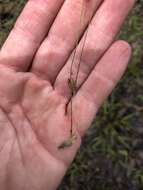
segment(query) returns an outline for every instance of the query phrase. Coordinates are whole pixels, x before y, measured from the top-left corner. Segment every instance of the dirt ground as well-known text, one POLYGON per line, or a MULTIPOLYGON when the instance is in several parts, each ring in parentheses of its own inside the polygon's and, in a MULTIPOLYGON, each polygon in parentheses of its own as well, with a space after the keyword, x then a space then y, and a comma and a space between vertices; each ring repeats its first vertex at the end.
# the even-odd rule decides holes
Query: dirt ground
MULTIPOLYGON (((129 16, 118 38, 127 40, 133 46, 133 55, 126 73, 118 86, 102 107, 97 116, 96 121, 94 121, 91 128, 87 133, 82 146, 78 154, 69 171, 65 177, 59 189, 60 190, 139 190, 143 189, 143 0, 139 0, 136 4, 132 12, 129 16)), ((25 0, 0 0, 0 45, 2 45, 12 27, 15 20, 19 14, 25 3, 25 0)))

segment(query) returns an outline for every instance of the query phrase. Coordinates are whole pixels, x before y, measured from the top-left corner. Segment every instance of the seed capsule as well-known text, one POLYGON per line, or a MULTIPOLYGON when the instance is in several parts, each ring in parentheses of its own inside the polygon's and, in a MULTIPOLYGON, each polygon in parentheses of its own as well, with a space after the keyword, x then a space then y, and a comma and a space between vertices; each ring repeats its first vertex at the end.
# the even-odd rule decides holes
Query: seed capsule
POLYGON ((63 142, 62 143, 62 144, 58 146, 58 149, 64 149, 72 146, 74 142, 77 138, 77 137, 74 133, 71 137, 63 142))

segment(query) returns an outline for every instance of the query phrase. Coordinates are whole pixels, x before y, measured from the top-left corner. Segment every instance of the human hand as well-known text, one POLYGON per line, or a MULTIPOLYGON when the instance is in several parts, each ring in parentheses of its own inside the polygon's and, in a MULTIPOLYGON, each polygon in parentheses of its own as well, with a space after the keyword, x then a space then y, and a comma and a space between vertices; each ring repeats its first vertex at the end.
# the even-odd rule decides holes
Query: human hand
MULTIPOLYGON (((75 48, 76 44, 80 12, 80 0, 45 0, 29 0, 26 6, 2 48, 0 54, 0 151, 0 184, 1 190, 11 189, 12 190, 52 190, 57 188, 74 157, 81 143, 81 138, 91 123, 104 99, 108 96, 119 80, 126 68, 131 52, 130 47, 126 42, 118 41, 112 44, 113 40, 119 29, 124 19, 135 2, 132 0, 107 0, 103 2, 102 0, 92 0, 88 1, 87 13, 85 21, 79 33, 79 37, 83 35, 83 32, 92 15, 94 16, 89 28, 81 64, 78 83, 79 90, 72 100, 73 104, 73 130, 77 137, 71 146, 61 149, 57 148, 70 136, 71 118, 69 97, 70 99, 70 90, 67 83, 72 56, 71 52, 75 48)), ((80 44, 76 59, 76 62, 81 51, 80 44)), ((80 43, 82 43, 83 37, 80 43)))

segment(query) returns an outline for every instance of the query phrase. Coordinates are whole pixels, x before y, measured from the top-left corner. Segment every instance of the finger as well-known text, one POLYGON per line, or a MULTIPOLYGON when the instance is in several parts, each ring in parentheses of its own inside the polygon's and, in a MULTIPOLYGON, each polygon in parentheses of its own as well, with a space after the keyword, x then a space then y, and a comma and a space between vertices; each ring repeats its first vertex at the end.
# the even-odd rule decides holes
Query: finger
POLYGON ((20 16, 15 25, 9 36, 4 44, 0 53, 0 63, 8 66, 13 68, 17 70, 26 70, 31 62, 35 53, 41 42, 47 33, 54 19, 64 0, 33 0, 29 0, 20 16))
POLYGON ((73 117, 80 133, 81 134, 83 134, 88 127, 89 127, 97 112, 99 108, 105 99, 111 92, 123 74, 127 66, 127 64, 131 55, 131 49, 129 45, 126 42, 122 41, 116 41, 111 47, 105 54, 101 60, 98 63, 81 88, 77 94, 73 99, 73 112, 74 116, 73 117))
POLYGON ((52 82, 54 81, 58 73, 61 69, 65 63, 69 55, 74 47, 76 46, 77 40, 81 35, 90 19, 102 0, 92 0, 87 3, 84 3, 87 1, 83 0, 66 0, 51 29, 48 36, 42 44, 35 58, 33 66, 32 71, 52 82), (84 8, 85 6, 86 13, 84 23, 79 26, 81 17, 82 8, 84 8), (84 2, 83 6, 82 2, 84 2))
MULTIPOLYGON (((117 1, 111 0, 106 0, 102 5, 93 19, 89 27, 87 35, 86 42, 85 39, 86 35, 86 33, 79 45, 76 56, 75 57, 73 67, 73 77, 75 81, 77 77, 77 88, 81 85, 88 76, 91 71, 92 70, 99 59, 103 54, 112 42, 114 38, 119 30, 120 27, 132 6, 133 6, 134 2, 133 0, 115 0, 117 1), (79 68, 77 67, 80 63, 80 67, 79 68), (83 46, 85 48, 84 49, 82 53, 83 46), (85 41, 85 47, 83 45, 85 41), (78 73, 78 77, 76 76, 77 74, 78 73), (78 72, 78 68, 79 70, 79 74, 78 72)), ((58 76, 55 83, 55 87, 59 92, 61 95, 69 97, 70 95, 70 90, 67 82, 70 75, 71 66, 72 60, 73 55, 72 55, 65 66, 61 71, 58 76)))

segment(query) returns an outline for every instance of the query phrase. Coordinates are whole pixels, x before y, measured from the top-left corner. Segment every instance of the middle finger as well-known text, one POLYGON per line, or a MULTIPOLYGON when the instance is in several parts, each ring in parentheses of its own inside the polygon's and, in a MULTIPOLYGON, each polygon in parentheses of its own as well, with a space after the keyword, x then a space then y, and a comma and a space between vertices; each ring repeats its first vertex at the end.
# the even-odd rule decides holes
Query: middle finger
POLYGON ((61 69, 65 63, 69 55, 73 49, 76 45, 77 39, 81 36, 89 21, 100 4, 103 0, 91 0, 87 2, 87 0, 66 0, 61 9, 56 19, 51 28, 47 37, 44 42, 43 42, 36 55, 33 63, 32 72, 36 73, 37 74, 41 77, 43 77, 53 83, 58 73, 61 69), (87 11, 86 12, 86 16, 84 22, 81 27, 79 26, 80 22, 80 18, 82 10, 82 6, 86 6, 87 11), (82 5, 83 1, 86 4, 82 5))

